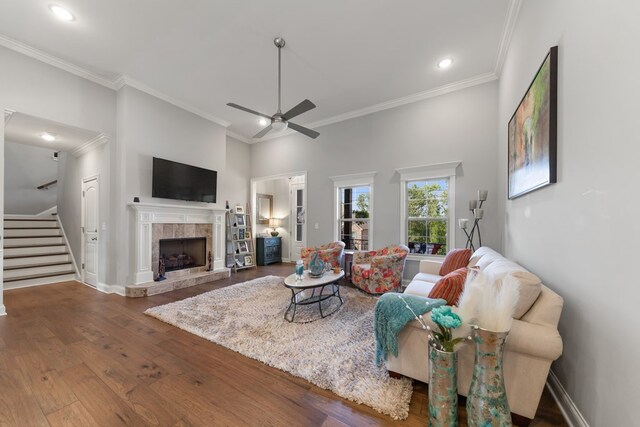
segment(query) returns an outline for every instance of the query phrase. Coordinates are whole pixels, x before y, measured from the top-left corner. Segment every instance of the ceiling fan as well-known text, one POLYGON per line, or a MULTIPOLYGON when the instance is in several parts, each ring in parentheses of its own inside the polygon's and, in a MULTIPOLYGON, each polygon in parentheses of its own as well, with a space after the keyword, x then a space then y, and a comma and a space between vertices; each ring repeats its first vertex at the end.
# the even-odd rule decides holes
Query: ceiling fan
POLYGON ((278 50, 278 108, 276 113, 272 116, 258 112, 234 103, 226 103, 229 106, 270 120, 270 124, 252 137, 258 139, 263 137, 272 130, 279 131, 283 131, 288 127, 313 139, 317 138, 320 134, 315 131, 291 122, 290 120, 316 107, 314 103, 306 99, 285 113, 281 113, 281 50, 285 45, 285 40, 280 37, 274 38, 274 43, 278 50))

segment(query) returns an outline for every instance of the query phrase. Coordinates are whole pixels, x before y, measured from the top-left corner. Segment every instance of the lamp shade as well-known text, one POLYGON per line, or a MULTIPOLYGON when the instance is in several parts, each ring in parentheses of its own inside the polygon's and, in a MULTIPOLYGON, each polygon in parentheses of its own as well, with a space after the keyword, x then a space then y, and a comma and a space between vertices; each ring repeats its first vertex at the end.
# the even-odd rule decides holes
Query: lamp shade
POLYGON ((270 218, 269 221, 269 227, 274 229, 279 226, 279 219, 277 218, 270 218))

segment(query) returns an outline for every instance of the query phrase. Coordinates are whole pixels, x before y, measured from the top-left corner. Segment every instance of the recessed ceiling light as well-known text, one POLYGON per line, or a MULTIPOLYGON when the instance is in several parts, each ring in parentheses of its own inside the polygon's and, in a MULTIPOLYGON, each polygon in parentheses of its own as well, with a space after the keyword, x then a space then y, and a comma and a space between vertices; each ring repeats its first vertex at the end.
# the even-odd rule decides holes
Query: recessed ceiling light
POLYGON ((438 68, 443 69, 449 68, 452 65, 453 61, 451 58, 445 58, 438 62, 438 68))
POLYGON ((49 5, 49 7, 50 11, 56 15, 60 20, 67 21, 71 21, 76 20, 74 16, 70 11, 63 7, 56 5, 51 4, 53 5, 49 5))
POLYGON ((263 118, 259 119, 259 123, 261 126, 265 126, 269 123, 268 122, 266 118, 263 118))
POLYGON ((52 142, 56 140, 56 135, 48 132, 44 132, 41 136, 45 141, 52 142))

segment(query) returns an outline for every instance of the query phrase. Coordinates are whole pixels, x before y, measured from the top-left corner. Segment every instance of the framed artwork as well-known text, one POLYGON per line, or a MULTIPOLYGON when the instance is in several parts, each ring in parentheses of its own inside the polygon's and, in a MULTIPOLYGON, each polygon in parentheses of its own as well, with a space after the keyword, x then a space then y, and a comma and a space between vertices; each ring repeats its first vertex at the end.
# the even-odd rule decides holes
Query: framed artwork
POLYGON ((250 231, 246 231, 245 234, 245 239, 250 240, 252 238, 251 233, 250 231))
POLYGON ((243 241, 239 241, 238 243, 237 241, 237 251, 240 253, 244 253, 248 252, 248 247, 247 242, 243 241))
POLYGON ((244 214, 244 207, 241 205, 236 205, 235 209, 235 213, 238 214, 244 214))
POLYGON ((245 238, 245 229, 241 228, 242 229, 238 229, 238 239, 240 240, 244 240, 245 238))
POLYGON ((557 178, 557 85, 558 63, 558 46, 551 48, 508 124, 508 198, 513 199, 556 182, 557 178))
POLYGON ((273 215, 273 196, 268 194, 256 194, 257 220, 257 224, 263 224, 268 225, 270 219, 273 215))
POLYGON ((248 255, 244 257, 244 265, 248 266, 253 264, 253 261, 252 256, 248 255))
POLYGON ((238 227, 244 227, 245 225, 245 219, 244 214, 240 214, 236 215, 236 223, 238 227))

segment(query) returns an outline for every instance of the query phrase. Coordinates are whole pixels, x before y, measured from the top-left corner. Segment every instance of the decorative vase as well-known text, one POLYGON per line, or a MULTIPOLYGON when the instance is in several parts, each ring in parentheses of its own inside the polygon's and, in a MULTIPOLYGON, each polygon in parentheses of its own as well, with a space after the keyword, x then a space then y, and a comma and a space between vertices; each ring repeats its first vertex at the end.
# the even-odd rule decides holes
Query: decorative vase
POLYGON ((470 427, 503 427, 512 426, 512 421, 504 384, 503 365, 503 353, 505 341, 509 332, 495 332, 476 327, 473 327, 472 338, 475 350, 475 360, 472 380, 467 398, 466 408, 467 414, 467 422, 470 427))
POLYGON ((428 388, 429 412, 428 425, 432 427, 454 427, 458 425, 457 420, 458 395, 457 392, 457 353, 441 351, 429 345, 429 360, 430 366, 428 388))
POLYGON ((310 274, 313 276, 319 277, 323 275, 325 270, 325 266, 324 262, 320 258, 318 252, 313 252, 310 259, 309 268, 310 274))

